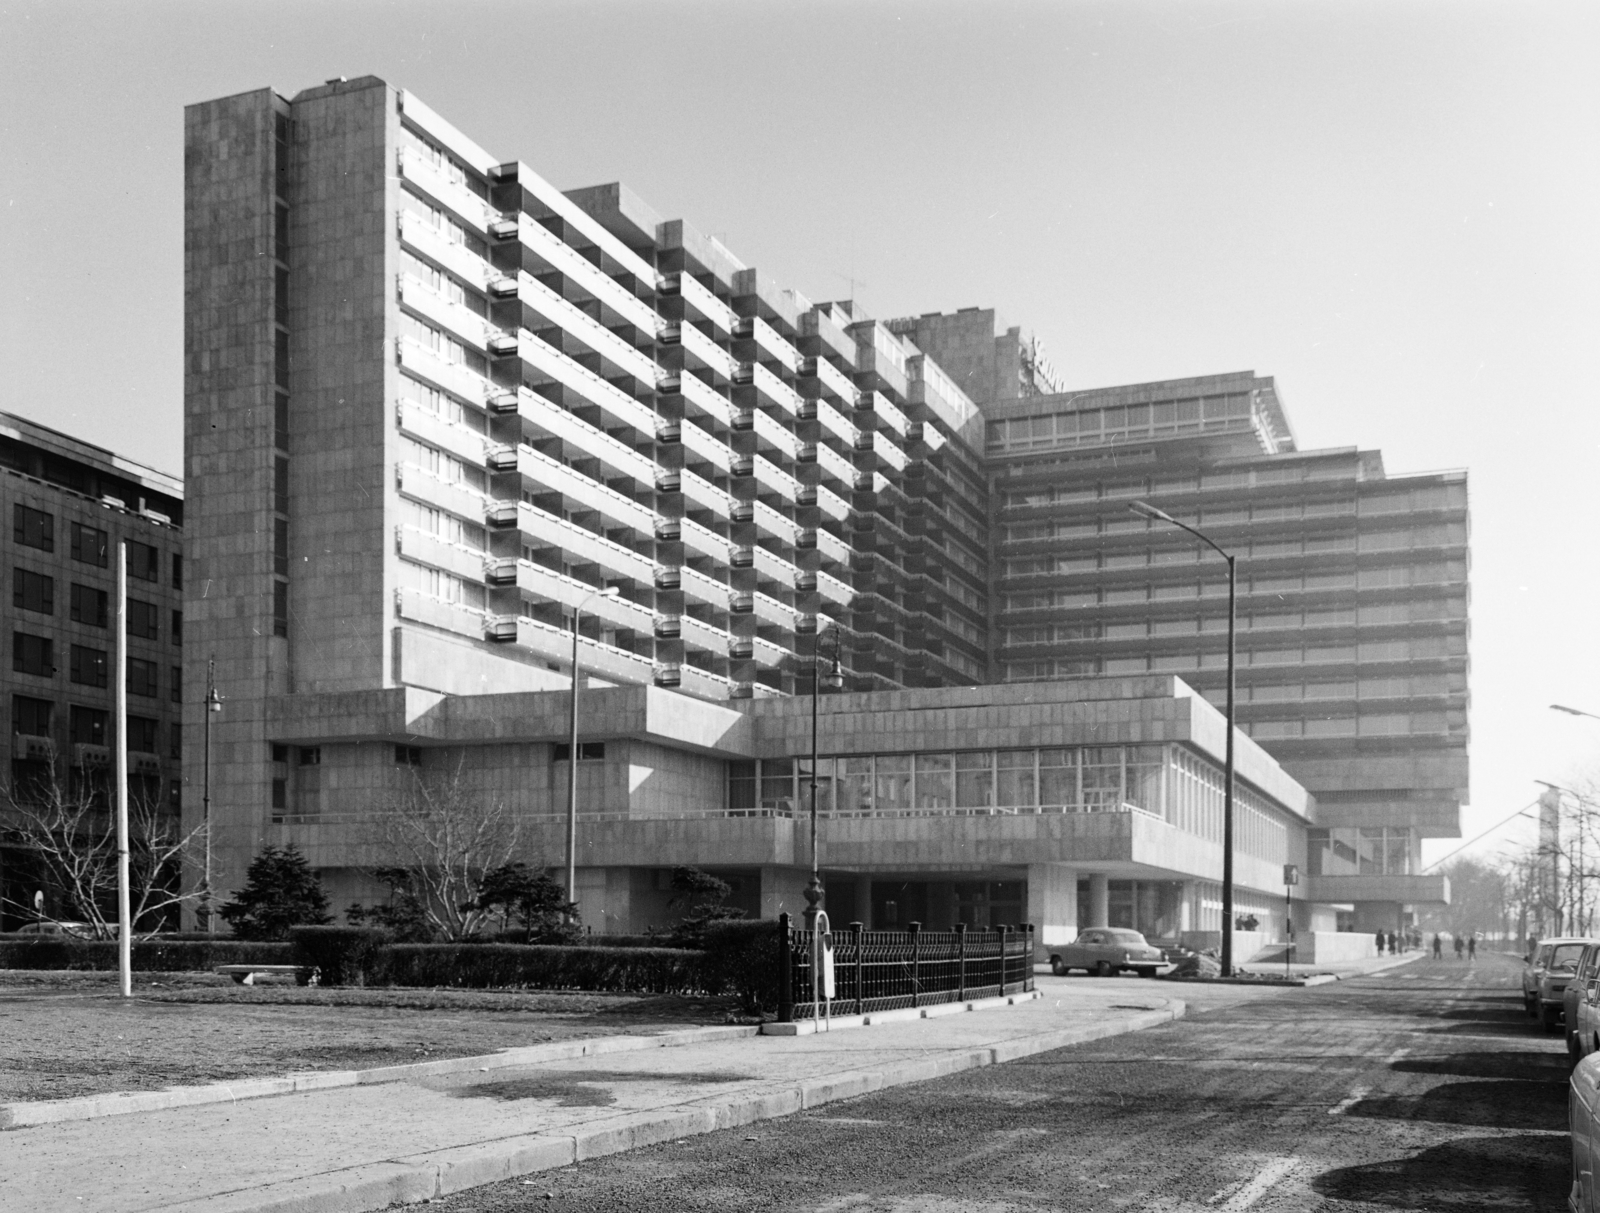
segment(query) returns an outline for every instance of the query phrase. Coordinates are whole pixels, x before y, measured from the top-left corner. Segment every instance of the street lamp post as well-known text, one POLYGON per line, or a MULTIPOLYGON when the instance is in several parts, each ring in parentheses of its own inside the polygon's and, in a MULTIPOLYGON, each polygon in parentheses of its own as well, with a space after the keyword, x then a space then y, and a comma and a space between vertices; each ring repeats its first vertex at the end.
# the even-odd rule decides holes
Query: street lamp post
POLYGON ((213 713, 220 712, 222 704, 215 683, 215 656, 208 658, 207 689, 204 701, 204 749, 203 810, 204 860, 201 899, 207 933, 215 935, 215 917, 213 913, 212 872, 213 849, 212 840, 210 801, 211 717, 213 713))
POLYGON ((1224 977, 1232 976, 1233 958, 1234 878, 1235 693, 1236 689, 1236 558, 1201 531, 1177 520, 1167 513, 1143 501, 1130 503, 1131 512, 1147 519, 1173 525, 1189 533, 1215 551, 1227 563, 1229 592, 1228 612, 1225 767, 1223 827, 1222 928, 1221 972, 1224 977))
POLYGON ((576 919, 577 893, 576 889, 577 775, 579 754, 578 721, 580 664, 579 653, 580 626, 583 607, 596 597, 616 597, 619 593, 618 587, 612 586, 596 590, 585 596, 574 609, 571 663, 571 688, 569 744, 568 814, 566 848, 566 896, 574 908, 572 919, 576 919))
MULTIPOLYGON (((815 640, 812 667, 811 755, 809 808, 810 832, 811 879, 804 893, 808 905, 804 913, 808 931, 813 929, 823 898, 823 887, 820 877, 818 842, 818 778, 819 766, 818 711, 822 681, 824 631, 818 630, 815 640)), ((838 656, 839 635, 836 627, 831 626, 826 630, 832 634, 834 651, 829 661, 829 671, 826 679, 829 689, 839 690, 843 683, 838 656)))

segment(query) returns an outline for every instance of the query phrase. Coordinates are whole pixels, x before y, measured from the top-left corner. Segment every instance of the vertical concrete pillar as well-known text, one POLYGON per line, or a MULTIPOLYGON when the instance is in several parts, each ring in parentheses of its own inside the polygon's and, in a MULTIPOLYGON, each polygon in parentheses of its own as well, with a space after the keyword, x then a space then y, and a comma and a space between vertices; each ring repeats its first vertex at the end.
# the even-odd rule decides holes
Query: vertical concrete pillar
POLYGON ((1090 887, 1090 922, 1084 925, 1090 927, 1109 927, 1109 877, 1104 874, 1091 873, 1089 877, 1090 887))
POLYGON ((1043 948, 1071 943, 1078 935, 1077 910, 1077 874, 1073 869, 1057 864, 1032 864, 1027 868, 1027 891, 1026 920, 1034 925, 1036 945, 1043 948))
POLYGON ((858 874, 855 879, 855 918, 861 922, 866 929, 872 929, 872 877, 868 874, 858 874))
POLYGON ((1196 919, 1197 882, 1184 880, 1181 884, 1180 903, 1180 934, 1187 933, 1199 929, 1196 919))

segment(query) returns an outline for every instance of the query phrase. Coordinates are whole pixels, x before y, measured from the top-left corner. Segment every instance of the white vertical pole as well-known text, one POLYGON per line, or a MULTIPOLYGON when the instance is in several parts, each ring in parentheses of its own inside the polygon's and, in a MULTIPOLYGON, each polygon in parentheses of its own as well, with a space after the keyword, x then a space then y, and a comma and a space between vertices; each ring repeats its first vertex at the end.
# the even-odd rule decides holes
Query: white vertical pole
POLYGON ((127 718, 127 544, 125 540, 118 544, 114 711, 115 719, 115 758, 114 771, 117 821, 118 873, 119 968, 121 995, 131 998, 131 917, 130 900, 127 718))

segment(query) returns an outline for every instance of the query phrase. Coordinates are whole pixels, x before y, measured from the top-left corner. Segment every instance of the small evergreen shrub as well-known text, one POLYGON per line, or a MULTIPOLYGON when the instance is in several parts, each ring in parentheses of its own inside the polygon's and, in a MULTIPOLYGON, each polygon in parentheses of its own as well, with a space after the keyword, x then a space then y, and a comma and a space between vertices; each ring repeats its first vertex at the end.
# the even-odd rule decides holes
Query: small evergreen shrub
POLYGON ((776 1011, 778 1001, 779 925, 772 920, 724 920, 705 923, 703 934, 705 989, 711 995, 732 995, 738 997, 745 1013, 753 1015, 776 1011))
POLYGON ((292 956, 290 963, 318 968, 320 984, 330 986, 362 986, 387 984, 390 935, 387 931, 369 927, 317 925, 289 927, 292 956))
MULTIPOLYGON (((245 941, 222 937, 208 940, 180 940, 166 939, 135 941, 132 946, 132 969, 145 972, 207 972, 227 963, 292 964, 292 947, 286 943, 245 941)), ((118 942, 26 937, 0 940, 0 968, 39 970, 115 970, 118 966, 118 942)))
POLYGON ((389 979, 396 986, 468 988, 557 989, 664 994, 698 992, 704 985, 702 954, 684 949, 463 943, 397 944, 388 949, 389 979))

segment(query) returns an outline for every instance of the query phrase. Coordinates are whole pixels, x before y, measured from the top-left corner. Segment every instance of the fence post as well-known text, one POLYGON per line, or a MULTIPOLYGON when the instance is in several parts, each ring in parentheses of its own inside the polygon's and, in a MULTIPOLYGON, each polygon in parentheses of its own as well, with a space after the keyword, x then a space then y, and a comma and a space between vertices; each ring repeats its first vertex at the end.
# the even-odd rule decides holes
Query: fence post
POLYGON ((1034 924, 1023 924, 1024 940, 1026 947, 1023 980, 1024 990, 1031 991, 1035 988, 1034 975, 1034 966, 1037 954, 1034 939, 1034 924))
POLYGON ((957 922, 954 928, 957 937, 958 957, 958 997, 957 1001, 964 1002, 966 998, 966 940, 967 924, 957 922))
POLYGON ((911 980, 913 1001, 912 1006, 916 1007, 920 1005, 921 984, 920 979, 920 936, 921 926, 920 922, 913 921, 908 924, 908 934, 910 938, 911 954, 911 980))
POLYGON ((793 976, 792 967, 793 963, 789 913, 785 912, 779 914, 778 925, 779 937, 778 960, 779 965, 778 982, 778 1022, 788 1023, 794 1020, 793 976))
POLYGON ((1000 979, 999 995, 1003 996, 1007 993, 1008 977, 1008 958, 1007 951, 1009 926, 1001 925, 997 928, 999 933, 1000 979))
POLYGON ((856 1015, 864 1014, 864 958, 863 954, 864 942, 864 923, 856 921, 849 924, 854 950, 855 987, 856 995, 856 1015))

